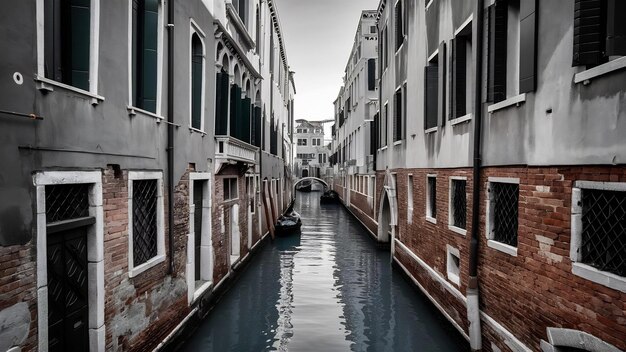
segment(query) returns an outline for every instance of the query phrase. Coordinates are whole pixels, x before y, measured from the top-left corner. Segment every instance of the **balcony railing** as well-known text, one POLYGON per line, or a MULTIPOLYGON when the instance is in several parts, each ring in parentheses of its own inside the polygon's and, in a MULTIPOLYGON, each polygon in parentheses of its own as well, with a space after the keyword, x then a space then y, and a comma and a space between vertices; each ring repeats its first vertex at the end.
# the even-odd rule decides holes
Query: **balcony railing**
POLYGON ((249 164, 255 164, 258 148, 256 147, 229 136, 216 136, 216 166, 218 170, 222 163, 241 162, 249 164))

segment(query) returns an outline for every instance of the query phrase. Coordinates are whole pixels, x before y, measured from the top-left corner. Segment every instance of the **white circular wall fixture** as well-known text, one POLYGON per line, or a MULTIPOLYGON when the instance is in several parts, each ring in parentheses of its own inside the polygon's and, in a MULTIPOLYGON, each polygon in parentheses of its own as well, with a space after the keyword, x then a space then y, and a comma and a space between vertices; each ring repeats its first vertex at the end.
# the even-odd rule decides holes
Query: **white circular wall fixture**
POLYGON ((21 85, 23 84, 23 77, 21 73, 17 72, 16 71, 13 75, 13 78, 16 84, 21 85))

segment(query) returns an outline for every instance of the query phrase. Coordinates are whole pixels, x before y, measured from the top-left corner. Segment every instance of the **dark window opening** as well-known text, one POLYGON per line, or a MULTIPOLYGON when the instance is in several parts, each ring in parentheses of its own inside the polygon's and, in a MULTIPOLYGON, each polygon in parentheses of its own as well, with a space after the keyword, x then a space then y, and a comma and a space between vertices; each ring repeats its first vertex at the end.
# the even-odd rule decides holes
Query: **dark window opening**
POLYGON ((427 217, 431 218, 436 219, 437 211, 436 201, 437 197, 436 192, 437 192, 436 187, 436 176, 428 176, 427 179, 428 183, 427 184, 428 187, 427 192, 428 201, 427 212, 427 217))
POLYGON ((493 240, 512 246, 517 247, 518 239, 518 212, 519 184, 499 183, 492 183, 491 188, 493 203, 494 218, 493 219, 493 240))
POLYGON ((438 110, 439 76, 438 55, 436 55, 425 68, 425 78, 424 82, 425 86, 425 97, 424 102, 425 106, 424 117, 424 129, 426 130, 437 127, 438 117, 438 110))
POLYGON ((194 33, 192 37, 191 46, 192 53, 191 62, 191 122, 192 128, 201 129, 202 127, 202 105, 203 85, 202 87, 203 79, 203 45, 198 35, 194 33))
POLYGON ((473 90, 467 85, 471 83, 469 77, 472 71, 471 63, 472 45, 472 41, 471 22, 452 40, 451 50, 452 64, 450 68, 452 72, 452 85, 450 94, 452 101, 450 107, 450 119, 461 117, 467 114, 470 110, 467 105, 471 100, 467 93, 473 90))
POLYGON ((458 228, 466 229, 466 180, 454 180, 453 178, 451 185, 451 196, 452 208, 451 206, 452 214, 452 225, 458 228))
POLYGON ((396 4, 395 8, 396 40, 396 50, 398 50, 403 43, 405 34, 404 31, 404 23, 403 12, 404 14, 402 0, 399 0, 396 4))
POLYGON ((90 34, 91 17, 90 0, 49 0, 44 2, 44 77, 85 90, 89 90, 90 34))
POLYGON ((141 265, 157 255, 157 198, 158 194, 157 190, 158 184, 158 180, 136 180, 132 182, 133 190, 132 206, 133 216, 133 266, 141 265))
POLYGON ((402 89, 398 89, 394 96, 394 121, 393 128, 394 142, 399 141, 403 139, 403 100, 402 89))
POLYGON ((582 189, 582 227, 581 262, 602 270, 621 276, 626 276, 626 192, 582 189))
POLYGON ((157 80, 158 22, 159 0, 133 0, 132 13, 132 88, 133 106, 155 113, 157 109, 157 80))

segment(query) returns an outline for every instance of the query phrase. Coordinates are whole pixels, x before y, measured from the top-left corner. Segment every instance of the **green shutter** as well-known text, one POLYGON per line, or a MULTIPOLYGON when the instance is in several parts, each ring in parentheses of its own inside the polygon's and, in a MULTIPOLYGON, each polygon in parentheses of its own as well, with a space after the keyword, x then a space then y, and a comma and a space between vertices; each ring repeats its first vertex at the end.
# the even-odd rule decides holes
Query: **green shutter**
POLYGON ((251 142, 250 137, 251 126, 250 128, 251 119, 250 117, 251 111, 251 99, 247 97, 242 101, 242 118, 241 122, 242 130, 242 141, 249 143, 251 142))
POLYGON ((241 139, 241 126, 240 122, 241 110, 241 88, 236 84, 231 87, 230 106, 230 131, 229 135, 234 138, 241 139))
POLYGON ((141 68, 142 80, 142 93, 140 97, 141 108, 151 112, 156 112, 157 92, 157 69, 158 31, 158 0, 144 0, 143 23, 143 37, 141 50, 142 52, 141 68))
POLYGON ((69 66, 70 72, 69 77, 64 77, 67 83, 71 84, 72 86, 86 90, 89 90, 89 74, 90 40, 90 0, 70 0, 70 53, 67 54, 70 60, 69 66))
POLYGON ((192 38, 191 77, 191 118, 192 128, 201 129, 202 125, 201 117, 202 115, 202 88, 203 68, 202 64, 203 60, 203 55, 202 44, 197 34, 194 34, 192 38))
POLYGON ((222 71, 217 73, 216 78, 216 98, 215 121, 215 135, 227 135, 228 131, 228 118, 227 114, 228 110, 228 98, 229 82, 229 78, 228 74, 222 71))

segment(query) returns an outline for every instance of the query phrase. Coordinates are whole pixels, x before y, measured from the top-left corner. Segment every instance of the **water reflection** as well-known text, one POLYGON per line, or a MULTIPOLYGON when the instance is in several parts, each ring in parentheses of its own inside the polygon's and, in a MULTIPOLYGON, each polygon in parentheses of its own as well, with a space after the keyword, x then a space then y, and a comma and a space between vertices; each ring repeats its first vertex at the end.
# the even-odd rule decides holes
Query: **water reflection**
POLYGON ((389 254, 376 248, 366 235, 360 225, 338 205, 319 205, 319 193, 299 193, 296 209, 302 216, 303 226, 301 235, 280 238, 263 248, 240 279, 218 304, 182 349, 188 351, 385 351, 461 351, 467 349, 467 344, 418 291, 411 286, 396 272, 391 270, 389 254))

